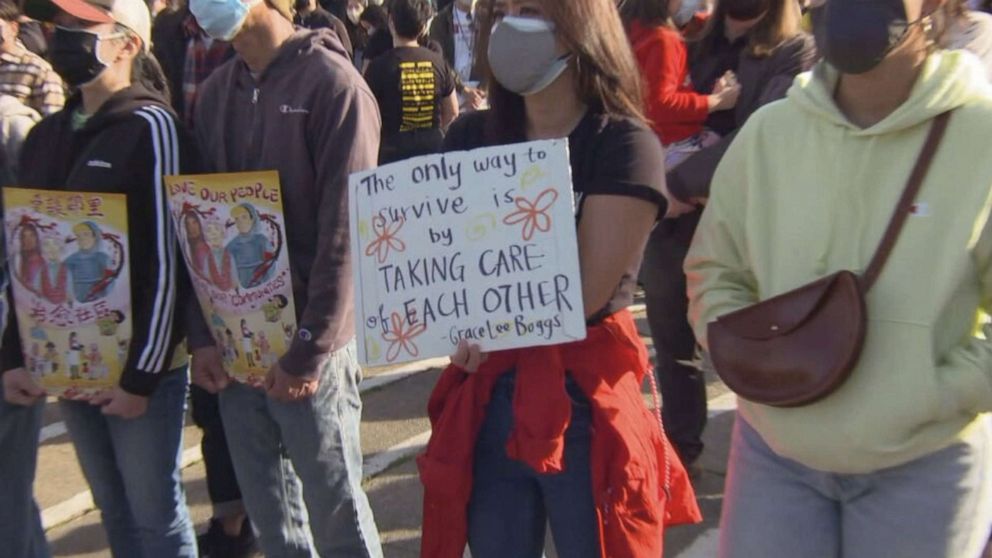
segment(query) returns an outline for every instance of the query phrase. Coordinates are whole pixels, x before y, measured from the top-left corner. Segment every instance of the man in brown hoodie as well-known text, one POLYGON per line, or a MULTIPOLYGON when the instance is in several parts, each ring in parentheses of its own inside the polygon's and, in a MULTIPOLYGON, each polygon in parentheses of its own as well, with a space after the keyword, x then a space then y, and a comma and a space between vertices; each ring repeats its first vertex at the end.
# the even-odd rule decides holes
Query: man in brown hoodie
POLYGON ((190 8, 203 29, 215 39, 230 40, 238 55, 216 71, 204 84, 196 109, 197 134, 207 167, 212 173, 276 169, 279 174, 298 330, 288 350, 268 372, 264 391, 228 380, 219 352, 199 310, 191 312, 190 346, 194 353, 193 379, 208 391, 218 392, 229 445, 248 512, 259 533, 260 547, 267 556, 379 557, 383 556, 368 500, 361 487, 362 457, 359 435, 361 403, 358 387, 361 375, 356 356, 347 197, 348 174, 375 166, 379 144, 380 119, 375 99, 348 59, 339 38, 330 30, 294 30, 289 0, 191 0, 190 8))

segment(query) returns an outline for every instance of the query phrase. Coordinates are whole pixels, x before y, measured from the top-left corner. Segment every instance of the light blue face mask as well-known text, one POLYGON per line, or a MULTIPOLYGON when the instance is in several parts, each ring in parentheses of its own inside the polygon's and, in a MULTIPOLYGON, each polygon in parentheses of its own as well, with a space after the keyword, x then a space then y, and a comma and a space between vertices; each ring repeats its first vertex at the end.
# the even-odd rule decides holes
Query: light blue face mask
POLYGON ((673 21, 679 28, 683 27, 689 23, 697 12, 702 11, 703 5, 702 0, 683 0, 678 11, 671 15, 673 21))
POLYGON ((240 30, 251 8, 261 0, 190 0, 190 9, 199 25, 207 35, 216 40, 231 41, 240 30))

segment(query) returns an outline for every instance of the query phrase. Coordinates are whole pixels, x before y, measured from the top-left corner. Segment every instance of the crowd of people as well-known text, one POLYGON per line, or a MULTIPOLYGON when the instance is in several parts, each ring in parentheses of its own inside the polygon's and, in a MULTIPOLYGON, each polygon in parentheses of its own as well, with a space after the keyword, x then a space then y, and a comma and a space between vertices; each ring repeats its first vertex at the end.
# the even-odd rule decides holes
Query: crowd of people
MULTIPOLYGON (((428 558, 493 557, 542 557, 548 525, 560 557, 661 557, 665 527, 702 520, 694 493, 707 418, 706 373, 758 382, 734 369, 752 362, 723 348, 728 335, 745 340, 736 347, 793 342, 814 318, 826 321, 799 353, 799 369, 815 368, 842 336, 858 344, 840 382, 799 402, 777 404, 742 392, 732 436, 719 545, 720 558, 817 557, 979 558, 992 528, 992 339, 983 312, 992 311, 992 172, 982 139, 992 127, 992 16, 987 5, 963 0, 183 0, 174 3, 125 0, 0 0, 0 184, 41 190, 126 195, 130 285, 131 339, 120 346, 123 371, 115 388, 58 403, 115 557, 381 557, 384 553, 362 478, 360 368, 356 346, 347 187, 350 174, 416 156, 545 139, 568 138, 586 332, 585 341, 488 353, 462 341, 425 405, 433 435, 418 463, 424 494, 421 554, 428 558), (231 330, 222 340, 198 304, 165 193, 164 176, 275 170, 279 176, 296 327, 259 387, 234 381, 229 373, 231 330), (186 405, 200 429, 213 517, 206 533, 195 534, 180 477, 186 405), (841 294, 816 286, 844 269, 854 274, 863 331, 830 329, 842 317, 820 310, 841 294), (642 287, 654 352, 653 365, 628 308, 642 287), (643 384, 656 373, 662 399, 661 422, 643 405, 643 384), (795 300, 789 311, 743 322, 732 316, 795 300)), ((32 489, 46 394, 19 325, 10 281, 45 266, 37 225, 29 253, 7 253, 0 353, 0 556, 50 557, 32 489)), ((781 344, 757 357, 759 371, 780 362, 781 344)), ((105 237, 91 222, 78 244, 87 249, 105 237)), ((79 277, 97 268, 79 263, 79 277)))

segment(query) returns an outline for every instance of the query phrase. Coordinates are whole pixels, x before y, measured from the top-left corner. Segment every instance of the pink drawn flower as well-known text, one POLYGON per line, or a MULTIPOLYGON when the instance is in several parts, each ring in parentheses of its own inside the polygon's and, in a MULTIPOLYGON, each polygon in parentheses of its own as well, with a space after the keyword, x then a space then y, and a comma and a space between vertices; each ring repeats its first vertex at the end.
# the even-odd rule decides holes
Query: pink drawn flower
POLYGON ((390 250, 401 252, 405 251, 407 245, 396 236, 404 224, 404 220, 400 219, 388 225, 382 216, 377 216, 372 219, 372 226, 375 233, 376 237, 367 247, 365 251, 366 256, 376 255, 378 263, 383 264, 388 257, 390 250))
POLYGON ((393 362, 398 358, 401 350, 405 350, 410 356, 415 357, 419 356, 419 348, 412 340, 426 331, 427 327, 426 323, 410 324, 409 328, 404 331, 404 327, 403 320, 398 312, 391 313, 391 330, 381 334, 384 340, 390 342, 386 357, 388 362, 393 362))
POLYGON ((532 202, 521 196, 515 198, 517 210, 505 217, 503 223, 509 225, 513 225, 523 222, 522 235, 523 240, 530 241, 536 231, 547 232, 551 229, 552 219, 548 212, 558 198, 558 192, 553 188, 547 188, 532 202))

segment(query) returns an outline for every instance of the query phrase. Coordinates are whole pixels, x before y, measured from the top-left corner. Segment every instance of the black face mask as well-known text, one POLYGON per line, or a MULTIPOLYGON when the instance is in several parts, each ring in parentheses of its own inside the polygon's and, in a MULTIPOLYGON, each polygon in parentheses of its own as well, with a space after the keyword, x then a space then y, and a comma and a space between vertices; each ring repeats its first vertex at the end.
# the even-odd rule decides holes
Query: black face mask
POLYGON ((100 38, 98 34, 87 31, 56 27, 50 51, 51 63, 54 69, 68 85, 75 87, 88 83, 97 77, 107 66, 98 58, 97 49, 100 38))
POLYGON ((769 0, 720 0, 724 7, 724 13, 733 20, 744 21, 752 20, 759 17, 769 10, 769 0))
POLYGON ((815 42, 819 52, 838 71, 848 74, 862 74, 878 66, 892 50, 905 39, 911 26, 923 20, 908 21, 903 0, 829 0, 825 5, 810 10, 814 31, 815 42))

